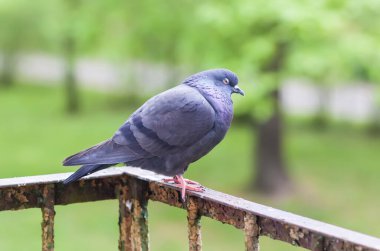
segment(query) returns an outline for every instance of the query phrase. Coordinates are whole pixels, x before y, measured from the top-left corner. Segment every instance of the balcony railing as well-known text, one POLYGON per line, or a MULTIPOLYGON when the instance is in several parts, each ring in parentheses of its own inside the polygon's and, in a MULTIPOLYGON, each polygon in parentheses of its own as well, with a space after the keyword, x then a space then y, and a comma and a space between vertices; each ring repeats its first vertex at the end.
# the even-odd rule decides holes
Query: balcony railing
POLYGON ((202 249, 200 217, 205 216, 221 222, 232 225, 243 232, 245 236, 245 246, 248 251, 259 250, 259 237, 264 235, 276 240, 285 242, 311 250, 342 250, 359 251, 380 250, 380 239, 300 216, 262 205, 206 188, 204 193, 188 192, 186 203, 181 203, 179 189, 172 185, 161 181, 163 177, 152 173, 135 168, 121 167, 123 168, 110 168, 87 177, 79 181, 66 186, 61 183, 69 174, 58 174, 7 179, 0 179, 0 210, 17 210, 31 208, 42 208, 42 250, 54 250, 54 219, 55 215, 54 206, 83 202, 111 199, 119 199, 119 250, 149 250, 149 244, 147 218, 147 204, 149 199, 187 210, 189 250, 197 251, 202 249))

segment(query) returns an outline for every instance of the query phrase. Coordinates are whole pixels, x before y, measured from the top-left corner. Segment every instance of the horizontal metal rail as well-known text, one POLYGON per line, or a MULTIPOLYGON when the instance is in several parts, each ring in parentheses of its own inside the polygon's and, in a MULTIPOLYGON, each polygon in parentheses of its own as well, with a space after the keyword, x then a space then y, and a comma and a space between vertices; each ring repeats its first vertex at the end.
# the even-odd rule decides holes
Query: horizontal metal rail
POLYGON ((244 231, 246 250, 258 250, 260 236, 264 235, 272 238, 311 250, 341 250, 380 251, 380 239, 286 212, 242 199, 206 188, 204 193, 188 192, 186 203, 181 202, 179 189, 172 185, 162 182, 163 176, 132 167, 122 167, 118 168, 110 168, 89 176, 79 181, 66 186, 61 183, 69 174, 58 174, 6 179, 0 179, 0 210, 16 210, 30 208, 41 208, 43 217, 42 226, 42 250, 54 250, 54 219, 55 215, 54 206, 83 202, 119 198, 119 250, 149 250, 147 218, 147 206, 148 200, 159 201, 166 204, 184 209, 188 211, 189 250, 201 250, 202 246, 201 237, 201 217, 206 216, 244 231))

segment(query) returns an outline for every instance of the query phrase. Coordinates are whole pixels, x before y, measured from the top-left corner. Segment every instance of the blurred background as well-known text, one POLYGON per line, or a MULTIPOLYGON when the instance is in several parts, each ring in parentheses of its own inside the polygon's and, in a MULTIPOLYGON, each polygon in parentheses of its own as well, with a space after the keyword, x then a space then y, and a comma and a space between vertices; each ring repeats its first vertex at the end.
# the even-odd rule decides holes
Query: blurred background
MULTIPOLYGON (((240 78, 240 86, 246 93, 246 97, 234 96, 235 114, 233 124, 224 141, 205 157, 190 167, 185 176, 210 188, 343 227, 380 237, 380 167, 380 2, 376 0, 330 0, 318 1, 282 0, 189 1, 53 0, 0 0, 0 178, 75 171, 75 167, 62 167, 61 162, 65 157, 110 137, 129 115, 149 97, 177 84, 188 75, 205 69, 222 67, 233 70, 240 78)), ((56 207, 56 250, 116 250, 118 243, 118 209, 116 200, 56 207)), ((150 201, 149 222, 152 250, 187 250, 186 214, 181 210, 150 201)), ((0 250, 40 250, 40 209, 0 213, 0 250)), ((229 226, 203 218, 203 250, 240 250, 244 248, 243 233, 229 226)), ((262 250, 296 250, 300 248, 262 238, 262 250)))

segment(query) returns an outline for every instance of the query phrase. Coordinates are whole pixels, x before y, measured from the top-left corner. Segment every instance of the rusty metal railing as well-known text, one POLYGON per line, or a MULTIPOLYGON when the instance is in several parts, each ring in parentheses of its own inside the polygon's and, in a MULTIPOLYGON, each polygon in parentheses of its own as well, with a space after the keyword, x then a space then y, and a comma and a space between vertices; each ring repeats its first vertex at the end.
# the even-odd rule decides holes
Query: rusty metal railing
POLYGON ((54 219, 55 215, 54 206, 82 202, 93 201, 118 198, 119 202, 119 250, 149 250, 148 228, 147 221, 147 206, 148 200, 159 201, 166 204, 187 210, 188 216, 188 228, 189 250, 197 251, 202 249, 201 230, 201 217, 206 216, 218 221, 232 225, 244 232, 246 250, 252 251, 259 249, 259 237, 263 235, 285 242, 311 250, 351 250, 359 251, 380 250, 380 239, 303 217, 262 205, 206 188, 204 193, 188 192, 186 203, 182 203, 178 189, 174 186, 161 181, 163 177, 152 173, 135 168, 121 167, 123 168, 112 168, 102 171, 66 186, 61 183, 69 174, 58 174, 6 179, 0 180, 0 210, 17 210, 29 208, 42 208, 42 250, 54 250, 54 219))

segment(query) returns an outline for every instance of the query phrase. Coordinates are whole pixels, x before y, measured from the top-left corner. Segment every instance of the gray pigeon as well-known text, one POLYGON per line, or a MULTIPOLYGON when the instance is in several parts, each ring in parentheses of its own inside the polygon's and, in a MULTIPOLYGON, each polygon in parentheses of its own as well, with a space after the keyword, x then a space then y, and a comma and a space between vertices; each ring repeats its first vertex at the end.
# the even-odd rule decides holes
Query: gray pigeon
POLYGON ((181 196, 184 201, 186 190, 202 191, 202 187, 197 183, 183 178, 183 174, 191 163, 196 161, 212 150, 224 137, 231 124, 233 112, 231 93, 245 94, 238 86, 238 78, 234 73, 226 69, 212 69, 195 74, 184 80, 182 84, 159 94, 151 98, 132 114, 122 126, 116 132, 113 137, 101 143, 67 158, 62 163, 66 166, 81 165, 83 166, 65 180, 64 185, 79 179, 84 176, 120 163, 125 163, 126 165, 139 167, 160 174, 174 177, 165 181, 173 181, 181 190, 181 196))

